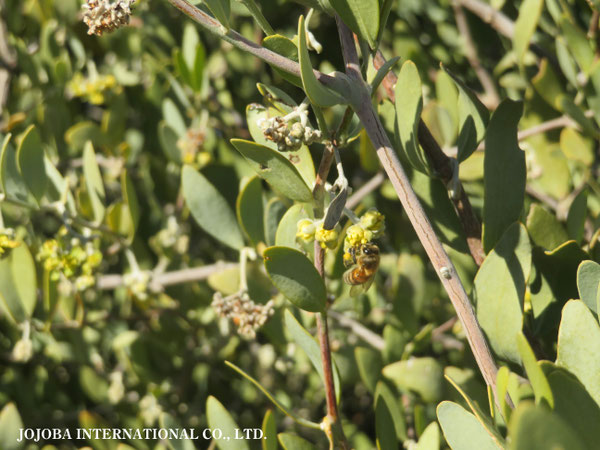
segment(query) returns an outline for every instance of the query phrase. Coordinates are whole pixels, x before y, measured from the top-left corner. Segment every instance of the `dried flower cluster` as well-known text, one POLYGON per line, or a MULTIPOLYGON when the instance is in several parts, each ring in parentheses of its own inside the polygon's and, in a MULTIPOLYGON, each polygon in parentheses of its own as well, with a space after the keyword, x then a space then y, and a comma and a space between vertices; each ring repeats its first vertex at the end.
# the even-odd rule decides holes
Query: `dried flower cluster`
POLYGON ((220 292, 216 292, 213 297, 212 306, 221 317, 230 318, 238 328, 238 333, 245 338, 252 339, 256 336, 256 331, 265 324, 269 317, 274 314, 273 299, 265 304, 255 304, 249 297, 247 293, 235 294, 225 297, 220 292))
POLYGON ((299 122, 290 123, 283 118, 278 116, 273 118, 260 120, 258 124, 261 128, 266 139, 270 140, 276 143, 279 151, 291 151, 298 150, 304 144, 308 145, 321 140, 322 136, 321 132, 299 122))
POLYGON ((105 32, 110 32, 129 23, 131 12, 131 6, 136 0, 120 0, 113 2, 106 0, 88 0, 83 6, 84 9, 83 18, 84 23, 88 26, 88 34, 95 34, 100 36, 105 32))

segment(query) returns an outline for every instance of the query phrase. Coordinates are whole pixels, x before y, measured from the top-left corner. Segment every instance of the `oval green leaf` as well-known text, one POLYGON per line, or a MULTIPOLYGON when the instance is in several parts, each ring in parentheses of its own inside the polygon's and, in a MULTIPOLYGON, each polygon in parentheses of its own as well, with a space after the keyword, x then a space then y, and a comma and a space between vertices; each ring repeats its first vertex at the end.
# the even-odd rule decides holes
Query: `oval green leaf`
POLYGON ((324 312, 326 302, 326 288, 323 280, 310 260, 300 251, 287 247, 274 246, 266 249, 263 254, 265 267, 269 276, 274 284, 288 300, 301 309, 312 312, 324 312))
POLYGON ((444 401, 437 406, 437 416, 447 442, 451 449, 460 450, 497 450, 502 449, 491 434, 482 425, 475 416, 456 403, 448 401, 444 401))
POLYGON ((379 0, 330 0, 330 4, 348 27, 361 38, 368 42, 369 46, 374 50, 376 45, 379 28, 380 13, 379 0))
POLYGON ((302 83, 305 92, 312 104, 322 107, 329 107, 334 105, 347 103, 347 101, 339 94, 325 87, 319 82, 314 74, 307 47, 304 16, 300 16, 298 27, 299 53, 299 60, 301 72, 302 83))
POLYGON ((591 310, 598 314, 598 306, 600 303, 600 288, 600 264, 590 260, 586 260, 579 265, 577 272, 577 285, 580 298, 591 310))
POLYGON ((476 299, 477 311, 477 317, 489 340, 491 346, 498 356, 504 359, 519 363, 520 359, 516 338, 523 325, 523 304, 527 281, 529 277, 531 266, 531 246, 526 229, 519 223, 515 223, 508 229, 492 252, 488 255, 479 269, 474 282, 474 295, 476 299))
POLYGON ((499 106, 492 116, 485 138, 484 175, 484 199, 482 231, 483 248, 486 253, 494 247, 506 229, 520 217, 523 207, 525 192, 526 173, 525 154, 518 146, 517 129, 523 110, 523 103, 506 99, 499 106))
POLYGON ((36 270, 33 258, 26 244, 22 241, 19 246, 11 250, 10 254, 0 260, 0 299, 11 317, 15 322, 20 323, 30 318, 35 308, 37 297, 37 281, 36 270))
POLYGON ((278 433, 278 439, 282 447, 286 450, 315 450, 316 448, 312 443, 296 435, 289 433, 278 433))
POLYGON ((262 180, 257 176, 253 176, 242 188, 238 196, 236 203, 236 212, 239 223, 242 229, 255 247, 260 242, 265 242, 262 185, 262 180))
POLYGON ((39 204, 46 190, 47 179, 44 161, 44 152, 39 134, 33 124, 25 132, 17 151, 17 157, 19 169, 24 181, 28 188, 39 204))
POLYGON ((104 204, 105 198, 105 192, 101 173, 97 162, 92 143, 88 141, 88 142, 85 146, 83 156, 83 171, 88 195, 90 200, 93 213, 94 222, 100 223, 104 220, 105 208, 104 204))
POLYGON ((185 165, 182 170, 182 188, 184 198, 197 224, 205 231, 219 241, 228 246, 238 250, 244 246, 244 240, 234 215, 229 205, 225 199, 208 180, 191 166, 185 165))
POLYGON ((600 405, 600 326, 592 313, 582 301, 576 300, 570 300, 563 308, 558 337, 558 345, 557 364, 566 368, 578 378, 596 402, 600 405))
POLYGON ((211 429, 220 429, 224 438, 215 441, 216 446, 221 450, 249 450, 248 442, 244 439, 236 439, 236 433, 240 428, 222 404, 214 396, 209 396, 207 400, 206 409, 206 413, 208 424, 211 429))
POLYGON ((290 161, 277 151, 250 141, 238 139, 232 139, 231 143, 246 159, 259 176, 269 183, 272 187, 283 195, 293 200, 308 202, 312 201, 312 193, 305 181, 298 171, 290 161))
POLYGON ((421 117, 422 107, 422 89, 421 80, 416 65, 411 61, 407 61, 402 65, 395 88, 395 100, 398 130, 402 147, 407 158, 411 165, 416 169, 424 173, 428 173, 428 162, 426 156, 419 146, 417 135, 418 125, 421 117))

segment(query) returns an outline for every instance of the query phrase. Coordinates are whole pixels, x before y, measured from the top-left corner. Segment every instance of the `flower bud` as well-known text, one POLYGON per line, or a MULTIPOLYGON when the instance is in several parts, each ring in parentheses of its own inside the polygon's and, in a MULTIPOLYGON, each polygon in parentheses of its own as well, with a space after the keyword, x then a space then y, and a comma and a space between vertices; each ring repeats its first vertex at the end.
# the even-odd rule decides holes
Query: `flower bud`
POLYGON ((317 227, 315 234, 315 238, 320 244, 322 248, 336 249, 334 248, 338 245, 339 232, 337 229, 328 230, 324 229, 324 225, 322 221, 317 227))
POLYGON ((301 219, 297 224, 297 229, 296 238, 308 243, 313 241, 315 237, 316 227, 315 223, 310 219, 301 219))
POLYGON ((381 214, 381 213, 374 209, 371 209, 364 214, 363 214, 360 220, 360 224, 364 229, 372 231, 375 237, 379 236, 385 229, 385 216, 381 214))

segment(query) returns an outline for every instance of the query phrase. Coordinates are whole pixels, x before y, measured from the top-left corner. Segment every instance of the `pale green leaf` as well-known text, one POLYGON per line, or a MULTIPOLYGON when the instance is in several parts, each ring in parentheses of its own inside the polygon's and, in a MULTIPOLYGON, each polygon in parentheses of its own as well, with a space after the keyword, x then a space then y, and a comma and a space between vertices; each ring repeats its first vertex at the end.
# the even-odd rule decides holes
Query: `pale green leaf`
POLYGON ((182 188, 184 198, 197 224, 206 232, 229 247, 239 250, 244 246, 244 240, 233 212, 223 196, 205 177, 190 166, 185 165, 182 170, 182 188))

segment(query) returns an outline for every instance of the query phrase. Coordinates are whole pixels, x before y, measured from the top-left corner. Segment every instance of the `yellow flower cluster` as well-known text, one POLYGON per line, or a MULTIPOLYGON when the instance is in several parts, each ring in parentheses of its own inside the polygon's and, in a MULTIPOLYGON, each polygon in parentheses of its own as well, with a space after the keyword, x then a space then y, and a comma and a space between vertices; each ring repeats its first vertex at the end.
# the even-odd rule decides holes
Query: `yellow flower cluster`
POLYGON ((354 224, 348 228, 344 242, 344 249, 345 253, 344 258, 347 258, 346 255, 350 256, 349 251, 352 248, 356 248, 362 244, 365 244, 382 235, 385 229, 385 216, 376 210, 372 208, 362 215, 358 223, 354 224))
POLYGON ((315 240, 320 243, 321 247, 324 248, 334 249, 337 247, 339 236, 339 227, 336 226, 334 229, 330 230, 325 229, 324 226, 323 221, 314 221, 310 219, 301 219, 297 225, 297 229, 296 238, 304 242, 309 243, 315 240))
POLYGON ((44 269, 50 273, 50 278, 56 281, 62 276, 74 282, 75 287, 78 291, 82 291, 94 285, 95 281, 94 275, 94 271, 100 264, 102 260, 102 253, 89 244, 84 248, 77 239, 73 239, 67 246, 55 239, 50 239, 45 241, 37 256, 38 260, 43 262, 44 269))
POLYGON ((121 90, 121 88, 117 83, 116 78, 112 75, 100 75, 90 78, 86 78, 78 71, 73 77, 68 84, 68 88, 74 96, 83 98, 90 103, 97 105, 103 104, 106 99, 106 93, 111 91, 118 94, 121 90))
POLYGON ((0 256, 4 255, 8 251, 17 247, 20 245, 20 242, 13 240, 13 233, 2 231, 0 235, 0 256))

